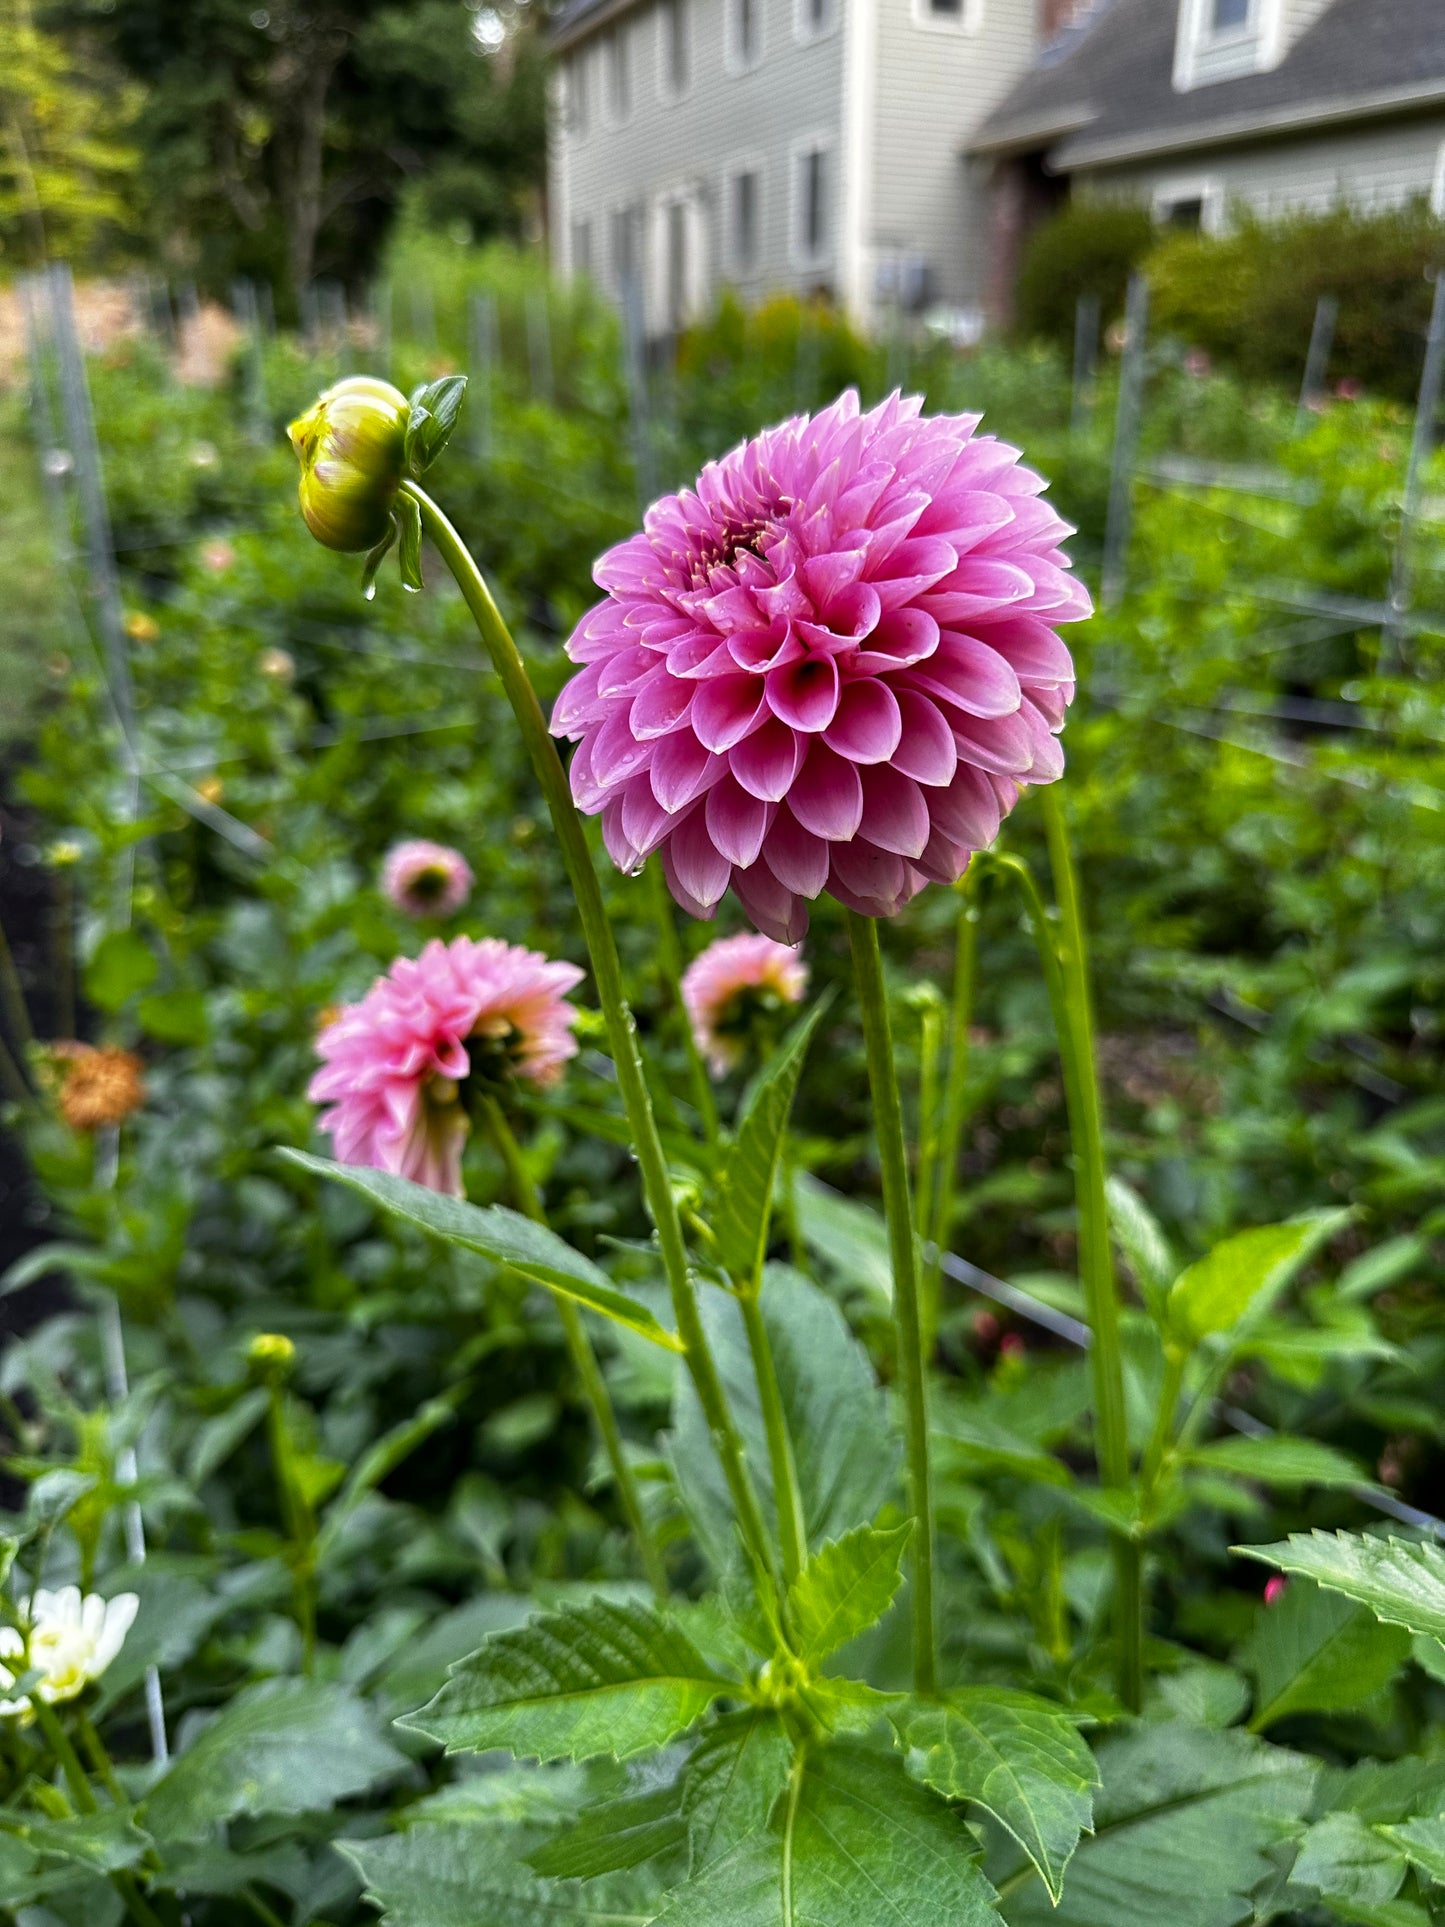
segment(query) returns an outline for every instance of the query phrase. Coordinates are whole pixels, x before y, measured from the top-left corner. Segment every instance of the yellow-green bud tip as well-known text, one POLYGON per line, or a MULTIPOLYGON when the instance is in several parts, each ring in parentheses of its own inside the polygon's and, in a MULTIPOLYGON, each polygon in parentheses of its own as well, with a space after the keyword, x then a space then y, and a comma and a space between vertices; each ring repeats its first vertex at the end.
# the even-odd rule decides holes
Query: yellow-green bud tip
POLYGON ((295 1358, 295 1346, 292 1340, 283 1334, 271 1333, 260 1333, 253 1338, 248 1349, 249 1360, 256 1366, 283 1371, 289 1369, 295 1358))
POLYGON ((301 466, 300 504, 308 529, 324 546, 345 553, 369 552, 388 535, 393 504, 404 470, 405 438, 410 406, 405 396, 389 383, 372 377, 353 376, 336 383, 289 426, 288 434, 301 466))

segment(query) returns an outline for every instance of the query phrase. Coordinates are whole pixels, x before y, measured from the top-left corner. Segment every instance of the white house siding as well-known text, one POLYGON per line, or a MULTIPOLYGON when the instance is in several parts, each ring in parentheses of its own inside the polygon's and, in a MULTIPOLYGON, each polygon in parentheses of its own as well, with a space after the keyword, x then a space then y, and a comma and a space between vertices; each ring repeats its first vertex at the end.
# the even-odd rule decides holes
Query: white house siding
POLYGON ((1356 130, 1338 129, 1315 137, 1193 152, 1143 164, 1079 171, 1073 182, 1081 195, 1143 201, 1157 207, 1169 200, 1201 199, 1219 207, 1226 223, 1230 205, 1243 206, 1266 218, 1297 211, 1324 211, 1342 202, 1365 212, 1399 208, 1414 198, 1441 195, 1441 157, 1445 139, 1445 114, 1356 130))
POLYGON ((762 22, 762 54, 757 66, 739 73, 725 56, 725 26, 733 0, 688 0, 692 78, 682 99, 670 99, 662 71, 661 7, 636 7, 561 52, 563 97, 567 97, 580 60, 586 69, 587 114, 582 128, 570 103, 555 119, 550 152, 553 266, 563 274, 576 270, 576 241, 585 223, 591 237, 591 272, 606 293, 620 294, 612 243, 613 217, 630 206, 642 210, 643 275, 649 332, 665 332, 671 324, 667 235, 680 219, 689 236, 686 310, 702 313, 722 285, 733 283, 750 299, 777 288, 837 287, 841 230, 841 20, 818 38, 802 41, 795 28, 796 0, 753 0, 762 22), (829 244, 816 259, 799 255, 795 183, 800 151, 816 140, 828 154, 829 244), (731 258, 727 181, 743 166, 761 171, 757 264, 742 275, 731 258), (631 45, 632 111, 619 123, 606 109, 603 68, 606 36, 626 32, 631 45), (669 218, 674 202, 686 212, 669 218))
POLYGON ((928 13, 928 0, 875 0, 878 50, 874 92, 875 132, 870 239, 875 268, 912 254, 926 266, 929 300, 972 307, 981 304, 986 277, 984 175, 962 155, 971 135, 1030 65, 1037 47, 1038 0, 965 0, 960 24, 942 24, 928 13))

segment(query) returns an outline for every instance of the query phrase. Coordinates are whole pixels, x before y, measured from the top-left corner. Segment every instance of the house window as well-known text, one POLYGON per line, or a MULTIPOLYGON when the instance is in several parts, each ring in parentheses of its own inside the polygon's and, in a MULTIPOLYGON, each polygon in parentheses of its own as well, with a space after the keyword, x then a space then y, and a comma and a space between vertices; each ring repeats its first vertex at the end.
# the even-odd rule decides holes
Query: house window
POLYGON ((832 207, 831 153, 827 145, 819 141, 802 148, 795 153, 794 210, 795 249, 800 265, 815 265, 826 259, 831 247, 832 207))
POLYGON ((733 72, 744 72, 754 68, 760 63, 763 55, 763 35, 762 0, 728 0, 728 44, 729 66, 733 72))
POLYGON ((979 32, 983 26, 985 0, 914 0, 913 18, 916 25, 972 34, 979 32))
POLYGON ((590 114, 589 80, 590 74, 590 63, 585 52, 579 52, 573 55, 566 68, 568 124, 571 132, 579 138, 587 134, 590 114))
POLYGON ((590 218, 580 217, 572 219, 571 228, 571 270, 574 277, 591 277, 593 270, 592 245, 592 224, 590 218))
POLYGON ((794 26, 796 39, 805 43, 821 38, 832 32, 837 23, 837 0, 795 0, 794 26))
POLYGON ((642 269, 641 248, 642 212, 637 206, 631 205, 613 210, 610 220, 610 247, 612 276, 617 292, 625 295, 629 284, 640 277, 642 269))
POLYGON ((1217 179, 1196 178, 1189 180, 1166 182, 1156 188, 1153 197, 1152 210, 1155 221, 1162 225, 1211 234, 1219 232, 1224 220, 1224 195, 1222 185, 1217 179))
POLYGON ((1210 0, 1210 29, 1213 36, 1218 37, 1246 30, 1250 27, 1254 0, 1210 0))
POLYGON ((761 251, 761 171, 757 167, 742 168, 731 176, 728 195, 729 241, 730 256, 733 269, 740 276, 751 276, 758 268, 761 251))
POLYGON ((691 26, 688 0, 662 0, 659 11, 660 31, 661 82, 664 99, 678 100, 687 93, 691 78, 691 26))
POLYGON ((608 112, 615 124, 624 121, 630 116, 632 102, 631 37, 627 26, 618 26, 609 34, 605 43, 605 66, 608 112))

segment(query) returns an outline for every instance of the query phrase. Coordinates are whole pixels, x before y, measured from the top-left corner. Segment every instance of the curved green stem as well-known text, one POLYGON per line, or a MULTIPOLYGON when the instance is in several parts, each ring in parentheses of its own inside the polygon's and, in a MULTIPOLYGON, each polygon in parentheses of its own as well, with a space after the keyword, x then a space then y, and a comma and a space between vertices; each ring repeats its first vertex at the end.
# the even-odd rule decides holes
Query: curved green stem
POLYGON ((978 915, 974 892, 983 867, 977 862, 971 864, 959 886, 961 900, 956 927, 954 972, 947 1037, 947 1062, 937 1156, 937 1173, 931 1222, 924 1221, 934 1252, 928 1279, 930 1301, 936 1304, 939 1295, 942 1259, 952 1232, 962 1134, 966 1116, 966 1093, 968 1062, 968 1038, 975 1000, 978 915))
MULTIPOLYGON (((996 855, 993 867, 1014 877, 1022 891, 1046 983, 1058 1042, 1074 1153, 1081 1275, 1091 1333, 1089 1353, 1095 1418, 1095 1449, 1103 1485, 1127 1492, 1130 1478, 1117 1302, 1108 1227, 1101 1106, 1094 1064, 1092 1021, 1077 899, 1068 865, 1070 908, 1064 908, 1060 944, 1056 945, 1048 913, 1030 867, 1016 855, 996 855)), ((1124 1533, 1114 1535, 1116 1629, 1119 1642, 1118 1690, 1126 1706, 1137 1711, 1142 1699, 1143 1604, 1139 1549, 1124 1533)))
MULTIPOLYGON (((931 1225, 934 1217, 940 1143, 939 1070, 944 1041, 943 1006, 940 998, 928 1002, 920 1012, 920 1064, 918 1137, 915 1198, 915 1221, 920 1230, 931 1225)), ((938 1327, 940 1269, 936 1261, 924 1264, 922 1276, 922 1321, 926 1348, 930 1348, 938 1327)))
POLYGON ((745 1550, 757 1582, 767 1588, 775 1583, 771 1551, 759 1503, 702 1320, 692 1280, 681 1223, 653 1111, 632 1014, 626 999, 617 949, 587 842, 563 767, 520 653, 466 544, 437 505, 414 482, 405 481, 401 489, 417 503, 426 534, 456 580, 512 708, 523 743, 544 796, 574 892, 631 1132, 647 1206, 655 1227, 683 1353, 730 1491, 745 1550))
POLYGON ((912 1615, 914 1683, 918 1694, 931 1698, 937 1691, 936 1629, 933 1592, 934 1537, 929 1441, 917 1250, 910 1199, 906 1143, 876 921, 849 910, 847 920, 862 1017, 892 1263, 899 1377, 903 1396, 911 1510, 917 1525, 912 1544, 912 1615))
POLYGON ((689 1078, 693 1099, 708 1145, 715 1148, 719 1139, 719 1118, 711 1080, 695 1038, 682 993, 682 957, 674 917, 674 908, 660 863, 652 857, 645 867, 654 899, 654 914, 658 936, 658 962, 675 1018, 681 1030, 687 1057, 689 1078))
POLYGON ((784 1582, 791 1583, 801 1570, 807 1554, 806 1530, 795 1461, 769 1336, 761 1312, 758 1289, 750 1288, 738 1293, 758 1389, 776 1501, 784 1582))
MULTIPOLYGON (((668 1597, 667 1575, 661 1553, 647 1525, 636 1480, 627 1458, 616 1413, 593 1346, 575 1302, 560 1293, 553 1294, 568 1350, 589 1404, 631 1530, 638 1546, 646 1577, 660 1601, 668 1597)), ((490 1139, 505 1168, 517 1209, 540 1225, 546 1225, 545 1209, 523 1161, 516 1139, 496 1098, 484 1095, 480 1106, 490 1139)))

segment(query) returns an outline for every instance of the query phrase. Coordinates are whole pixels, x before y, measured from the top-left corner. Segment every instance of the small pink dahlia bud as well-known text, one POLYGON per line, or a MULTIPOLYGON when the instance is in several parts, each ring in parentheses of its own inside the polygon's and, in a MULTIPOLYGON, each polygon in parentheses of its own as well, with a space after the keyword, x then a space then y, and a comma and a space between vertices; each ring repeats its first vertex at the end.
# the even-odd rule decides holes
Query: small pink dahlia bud
POLYGON ((794 944, 807 930, 807 902, 825 892, 867 916, 891 916, 927 882, 954 882, 1029 784, 1055 781, 1064 765, 1057 737, 1074 690, 1074 668, 1055 626, 1090 614, 1090 600, 1059 545, 1072 531, 1040 497, 1045 485, 1007 444, 976 434, 977 416, 920 417, 921 401, 895 396, 863 415, 852 391, 814 418, 796 417, 706 467, 695 488, 654 504, 639 533, 601 557, 593 577, 606 596, 581 621, 567 647, 580 669, 558 697, 553 733, 579 741, 570 776, 578 807, 601 816, 607 851, 629 873, 658 850, 675 900, 695 916, 709 917, 730 886, 757 929, 794 944))
POLYGON ((456 849, 419 839, 399 843, 387 854, 382 871, 382 890, 394 905, 409 915, 418 918, 447 916, 457 911, 467 901, 474 879, 470 866, 456 849))
POLYGON ((714 1077, 723 1077, 741 1061, 754 1031, 771 1023, 785 1007, 796 1005, 805 994, 809 972, 795 950, 763 935, 742 935, 713 942, 690 964, 682 979, 682 994, 693 1035, 714 1077))
POLYGON ((326 1106, 319 1121, 340 1161, 390 1171, 449 1195, 461 1196, 461 1156, 470 1125, 465 1102, 471 1080, 494 1083, 513 1075, 543 1086, 555 1082, 577 1047, 570 1030, 579 1013, 564 997, 584 975, 579 968, 495 939, 475 940, 462 936, 447 944, 433 939, 416 959, 399 958, 357 1004, 343 1007, 318 1035, 316 1049, 323 1062, 307 1090, 312 1101, 326 1106))
POLYGON ((1263 1601, 1266 1606, 1273 1606, 1283 1597, 1287 1589, 1287 1580, 1283 1575, 1275 1574, 1266 1582, 1263 1593, 1263 1601))

